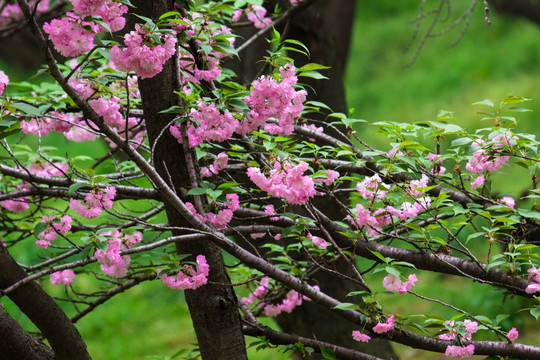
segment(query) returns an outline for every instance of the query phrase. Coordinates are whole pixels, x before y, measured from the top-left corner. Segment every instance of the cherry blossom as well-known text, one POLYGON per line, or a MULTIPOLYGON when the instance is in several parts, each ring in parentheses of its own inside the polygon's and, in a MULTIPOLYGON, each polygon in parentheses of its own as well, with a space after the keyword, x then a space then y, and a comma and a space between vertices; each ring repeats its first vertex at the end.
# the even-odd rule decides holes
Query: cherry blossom
POLYGON ((160 278, 163 282, 163 284, 173 289, 180 290, 185 290, 189 289, 194 290, 207 283, 207 277, 209 274, 209 268, 205 255, 198 255, 196 259, 197 265, 195 269, 190 265, 184 265, 183 267, 176 276, 161 275, 160 278))
POLYGON ((67 269, 60 272, 60 271, 55 272, 50 275, 50 282, 55 285, 62 283, 63 284, 67 286, 67 285, 71 285, 74 281, 76 275, 75 274, 72 269, 67 269))
POLYGON ((371 338, 369 335, 361 333, 359 330, 353 330, 352 332, 352 336, 355 341, 359 341, 367 343, 371 338))

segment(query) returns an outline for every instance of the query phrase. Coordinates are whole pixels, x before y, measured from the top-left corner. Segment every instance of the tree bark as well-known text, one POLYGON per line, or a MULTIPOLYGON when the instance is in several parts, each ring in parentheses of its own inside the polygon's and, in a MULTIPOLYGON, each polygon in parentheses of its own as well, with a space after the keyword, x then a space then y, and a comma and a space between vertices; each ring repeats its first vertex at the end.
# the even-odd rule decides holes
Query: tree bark
MULTIPOLYGON (((177 243, 178 254, 191 254, 193 258, 200 254, 205 255, 210 268, 209 283, 195 290, 186 290, 185 295, 203 360, 234 359, 247 359, 244 337, 242 331, 235 293, 230 283, 220 248, 208 241, 203 242, 177 243)), ((150 145, 155 147, 153 160, 157 171, 164 179, 169 179, 171 187, 180 194, 190 187, 186 158, 186 154, 182 146, 170 133, 167 128, 174 118, 174 114, 159 114, 159 112, 179 103, 179 98, 172 93, 177 87, 176 80, 178 71, 173 60, 166 63, 162 72, 154 77, 139 81, 142 103, 150 145)), ((164 0, 154 1, 140 0, 134 2, 140 15, 156 19, 163 13, 174 10, 173 1, 164 0)), ((165 208, 170 226, 190 226, 174 207, 165 202, 165 208)), ((191 153, 193 160, 195 154, 191 153)))
MULTIPOLYGON (((54 353, 54 360, 90 360, 91 358, 87 351, 86 346, 78 331, 71 321, 51 297, 35 282, 31 282, 9 293, 9 297, 19 308, 40 330, 49 343, 54 353)), ((0 245, 0 288, 4 289, 27 276, 25 272, 15 261, 4 246, 0 245)), ((15 337, 15 333, 10 335, 11 339, 17 342, 11 347, 0 347, 0 359, 13 359, 7 355, 13 349, 21 347, 28 343, 36 352, 36 360, 46 353, 33 342, 29 342, 29 336, 21 333, 21 329, 12 328, 23 335, 19 338, 15 337)), ((7 317, 2 316, 2 326, 14 326, 7 317)), ((2 331, 2 337, 7 336, 2 331)))
POLYGON ((494 6, 497 11, 508 14, 520 16, 524 17, 540 26, 540 2, 536 1, 524 0, 490 0, 490 3, 494 6))
POLYGON ((20 325, 0 304, 0 332, 3 336, 0 336, 0 358, 14 360, 54 360, 54 353, 50 348, 34 339, 27 331, 23 329, 20 325))
MULTIPOLYGON (((332 67, 321 71, 329 80, 316 80, 302 77, 298 81, 306 84, 309 92, 308 99, 323 102, 335 112, 348 113, 344 83, 345 70, 354 19, 356 0, 334 0, 332 1, 318 1, 308 9, 299 13, 284 26, 278 29, 284 37, 301 41, 310 50, 310 58, 292 53, 288 54, 295 59, 295 65, 298 67, 308 62, 313 62, 332 67)), ((314 337, 320 340, 351 348, 386 359, 398 359, 388 341, 372 340, 366 344, 353 341, 351 334, 352 330, 357 330, 354 325, 315 303, 305 302, 302 306, 295 309, 292 313, 278 316, 277 322, 284 331, 306 337, 314 337)), ((260 70, 260 66, 253 66, 261 61, 268 45, 263 37, 241 54, 242 62, 235 63, 232 67, 237 73, 241 81, 247 84, 254 80, 260 70)), ((355 284, 338 278, 333 274, 321 272, 315 278, 323 291, 338 299, 346 301, 346 295, 352 291, 359 290, 355 284)), ((333 202, 320 202, 315 201, 314 205, 334 220, 342 220, 346 214, 333 202)), ((338 264, 339 271, 352 277, 352 272, 346 263, 338 264)), ((248 39, 254 32, 252 28, 241 33, 244 39, 248 39)), ((315 116, 319 120, 325 120, 326 114, 322 113, 315 116)), ((310 359, 323 359, 319 354, 313 354, 310 359)), ((275 5, 275 1, 264 4, 270 9, 275 5)))

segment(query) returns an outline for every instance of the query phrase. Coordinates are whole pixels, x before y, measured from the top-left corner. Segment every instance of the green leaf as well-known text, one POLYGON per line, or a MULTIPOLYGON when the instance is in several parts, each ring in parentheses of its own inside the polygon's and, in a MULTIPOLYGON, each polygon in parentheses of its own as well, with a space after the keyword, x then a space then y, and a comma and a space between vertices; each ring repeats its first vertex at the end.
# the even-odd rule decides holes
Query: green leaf
POLYGON ((22 111, 23 112, 30 115, 41 116, 42 114, 39 110, 39 109, 29 104, 23 103, 15 103, 10 105, 10 106, 22 111))
POLYGON ((535 307, 530 309, 530 314, 536 318, 536 320, 538 320, 540 316, 540 307, 535 307))
POLYGON ((217 200, 217 198, 224 192, 221 190, 217 190, 207 189, 206 193, 207 193, 211 200, 217 200))
POLYGON ((322 355, 324 359, 332 360, 336 360, 336 356, 332 349, 323 347, 320 347, 321 351, 321 355, 322 355))
POLYGON ((176 106, 171 106, 170 108, 157 112, 160 113, 169 113, 180 114, 184 114, 186 111, 185 107, 183 107, 175 105, 176 106))
POLYGON ((476 102, 471 105, 484 105, 492 107, 495 107, 492 101, 488 99, 484 99, 484 100, 477 102, 476 102))
POLYGON ((206 189, 202 188, 193 188, 188 191, 187 195, 201 195, 206 194, 206 189))
POLYGON ((524 217, 528 218, 532 218, 538 220, 540 220, 540 212, 532 210, 522 209, 518 209, 518 214, 524 217))
POLYGON ((47 223, 39 222, 34 228, 34 233, 37 235, 44 231, 48 226, 48 224, 47 223))
POLYGON ((333 307, 333 309, 340 309, 344 310, 359 309, 359 306, 356 304, 344 302, 333 307))
POLYGON ((322 65, 315 63, 309 63, 297 69, 298 72, 310 71, 314 70, 329 69, 332 67, 322 65))
POLYGON ((382 261, 387 264, 388 264, 389 260, 390 259, 385 258, 383 255, 378 252, 371 250, 368 249, 370 252, 382 261))
MULTIPOLYGON (((319 80, 326 79, 328 79, 329 78, 325 76, 316 71, 304 71, 306 72, 299 73, 298 76, 307 77, 319 80)), ((297 51, 299 50, 293 49, 297 51)))
POLYGON ((68 195, 71 196, 74 192, 83 187, 88 185, 88 183, 86 182, 76 182, 72 184, 69 187, 68 191, 68 195))

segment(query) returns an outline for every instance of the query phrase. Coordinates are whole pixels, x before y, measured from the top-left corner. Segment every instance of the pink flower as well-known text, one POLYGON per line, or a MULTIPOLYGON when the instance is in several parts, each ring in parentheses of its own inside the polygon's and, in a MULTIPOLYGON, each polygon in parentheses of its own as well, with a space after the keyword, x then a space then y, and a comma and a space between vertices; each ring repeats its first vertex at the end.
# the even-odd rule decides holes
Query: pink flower
POLYGON ((68 232, 71 228, 71 223, 72 219, 70 215, 65 215, 61 218, 59 223, 57 219, 54 223, 55 215, 49 217, 45 215, 42 219, 41 223, 49 223, 49 226, 43 231, 38 234, 39 239, 36 241, 36 245, 45 248, 49 246, 51 242, 57 239, 59 233, 64 234, 68 232))
POLYGON ((429 179, 426 174, 422 174, 422 175, 421 179, 417 180, 412 180, 409 185, 411 192, 411 194, 416 196, 421 195, 425 193, 425 189, 423 189, 427 186, 429 179))
POLYGON ((121 255, 121 250, 132 248, 137 243, 142 242, 142 234, 138 232, 133 233, 132 235, 124 234, 117 230, 111 231, 102 233, 99 235, 110 237, 107 241, 107 247, 106 251, 99 249, 95 251, 94 256, 101 265, 101 269, 109 276, 118 278, 122 278, 127 274, 127 270, 130 263, 130 257, 127 255, 121 255))
POLYGON ((272 20, 266 16, 267 11, 264 7, 257 5, 250 5, 246 11, 247 16, 250 21, 253 22, 254 26, 259 29, 262 29, 271 24, 272 20))
POLYGON ((287 135, 291 134, 294 129, 292 125, 303 109, 303 102, 306 98, 307 92, 303 90, 295 91, 294 86, 298 80, 295 74, 295 69, 293 65, 288 64, 280 68, 280 74, 283 81, 279 82, 273 77, 269 76, 264 76, 256 80, 252 84, 252 89, 249 96, 245 96, 244 100, 251 109, 239 126, 237 133, 242 134, 246 134, 261 127, 272 134, 287 135), (279 123, 266 123, 269 119, 274 119, 279 121, 279 123))
POLYGON ((272 170, 269 174, 268 178, 260 172, 260 168, 250 167, 247 172, 248 176, 261 190, 265 191, 274 196, 286 199, 292 204, 303 204, 310 198, 314 196, 316 192, 313 179, 310 176, 302 174, 308 169, 308 164, 301 160, 298 165, 294 166, 287 160, 281 162, 277 159, 272 170))
POLYGON ((417 276, 414 274, 409 275, 409 276, 407 281, 401 285, 397 292, 400 294, 404 294, 408 292, 413 285, 414 287, 416 280, 417 282, 417 276))
POLYGON ((232 21, 236 22, 239 21, 240 18, 242 14, 242 10, 240 9, 238 9, 234 11, 232 17, 232 21))
POLYGON ((395 322, 395 315, 392 314, 387 320, 385 323, 377 323, 372 330, 376 333, 385 333, 394 328, 395 322))
POLYGON ((513 342, 518 338, 519 334, 519 333, 515 327, 513 327, 507 334, 508 338, 513 342))
POLYGON ((113 200, 116 194, 116 188, 113 186, 106 188, 97 188, 91 191, 86 195, 84 203, 74 199, 70 199, 70 208, 75 211, 80 215, 88 219, 94 218, 100 215, 103 209, 109 209, 113 207, 113 200))
POLYGON ((357 184, 357 190, 359 194, 372 200, 377 199, 383 199, 388 191, 389 185, 383 183, 378 174, 371 177, 367 177, 361 182, 357 184))
POLYGON ((14 213, 19 213, 25 211, 29 209, 29 206, 27 202, 27 197, 21 197, 21 198, 6 200, 0 202, 0 206, 1 206, 14 213))
POLYGON ((9 83, 9 79, 7 75, 2 71, 0 69, 0 94, 1 96, 3 92, 9 83))
POLYGON ((207 277, 209 273, 209 267, 204 255, 198 255, 196 260, 197 265, 195 269, 190 265, 186 265, 180 270, 176 276, 172 276, 164 275, 160 276, 164 284, 172 289, 181 290, 189 289, 194 290, 207 283, 207 277))
POLYGON ((478 323, 475 321, 473 321, 466 319, 463 323, 465 327, 466 331, 466 333, 465 337, 467 340, 471 340, 473 334, 477 331, 478 327, 478 323))
POLYGON ((388 274, 383 280, 383 286, 387 289, 385 290, 392 292, 398 292, 401 286, 401 281, 399 278, 392 274, 388 274))
POLYGON ((515 204, 515 200, 511 197, 504 197, 500 199, 497 202, 508 207, 512 209, 514 209, 515 204))
POLYGON ((314 181, 319 181, 328 186, 332 184, 340 175, 339 172, 332 170, 328 170, 324 176, 327 178, 325 179, 317 179, 314 181))
POLYGON ((75 274, 71 269, 67 269, 63 271, 62 272, 58 271, 50 275, 50 282, 55 285, 62 283, 62 284, 67 285, 71 285, 74 281, 76 275, 75 274))
POLYGON ((531 294, 535 294, 539 292, 540 292, 540 284, 538 283, 532 283, 534 284, 530 284, 525 288, 526 293, 531 294))
MULTIPOLYGON (((270 215, 277 215, 276 211, 275 210, 273 205, 271 204, 269 204, 265 206, 265 214, 270 215)), ((279 217, 275 217, 271 217, 270 220, 275 221, 276 221, 280 218, 279 217)))
POLYGON ((449 345, 445 351, 445 355, 448 356, 454 357, 460 359, 466 359, 471 357, 474 353, 475 347, 471 344, 467 346, 466 347, 454 345, 449 345))
POLYGON ((94 37, 98 29, 94 23, 83 22, 80 18, 71 12, 67 12, 66 16, 60 19, 54 19, 49 23, 45 23, 43 26, 44 31, 47 33, 55 48, 57 50, 63 55, 67 57, 74 57, 82 54, 92 49, 93 45, 94 37), (90 27, 90 31, 86 29, 90 27))
POLYGON ((218 229, 225 229, 230 221, 232 220, 233 215, 233 211, 229 209, 222 209, 224 210, 219 210, 217 215, 216 215, 212 213, 206 213, 206 216, 212 225, 218 229))
POLYGON ((537 268, 533 266, 532 268, 528 269, 527 273, 528 272, 529 273, 528 278, 528 280, 540 283, 540 267, 538 270, 537 268))
MULTIPOLYGON (((502 147, 509 145, 511 139, 506 138, 504 135, 499 135, 492 139, 493 144, 490 147, 490 152, 483 148, 475 151, 472 158, 468 162, 466 165, 466 169, 473 173, 480 174, 486 171, 497 171, 509 160, 509 156, 500 155, 502 147)), ((485 142, 481 139, 475 141, 476 145, 484 146, 485 142)))
POLYGON ((140 78, 150 78, 162 71, 164 63, 173 56, 176 51, 176 38, 168 33, 164 35, 157 33, 149 34, 146 28, 136 25, 134 30, 124 36, 125 47, 121 48, 117 45, 113 46, 109 53, 111 60, 118 70, 126 72, 134 71, 140 78), (161 40, 156 43, 155 38, 161 40), (150 46, 146 44, 155 44, 150 46))
POLYGON ((317 236, 313 236, 311 233, 307 233, 307 238, 313 242, 313 244, 314 244, 324 249, 326 249, 327 248, 329 244, 323 239, 317 236))
POLYGON ((371 338, 369 335, 364 334, 357 330, 353 330, 355 331, 352 331, 352 336, 355 341, 359 341, 367 343, 371 338))
POLYGON ((482 186, 484 184, 485 180, 484 176, 482 175, 480 176, 479 176, 472 182, 471 183, 471 188, 474 190, 480 186, 482 186))

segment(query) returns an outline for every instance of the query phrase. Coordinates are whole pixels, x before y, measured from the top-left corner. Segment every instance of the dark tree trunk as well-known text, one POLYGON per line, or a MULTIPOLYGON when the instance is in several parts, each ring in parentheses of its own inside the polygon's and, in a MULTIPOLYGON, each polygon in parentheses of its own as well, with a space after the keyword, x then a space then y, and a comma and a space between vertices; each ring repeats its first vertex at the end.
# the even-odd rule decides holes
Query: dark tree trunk
MULTIPOLYGON (((37 283, 32 281, 16 289, 7 295, 30 320, 37 326, 49 343, 54 353, 54 360, 90 360, 91 358, 86 350, 86 346, 78 331, 71 321, 56 303, 37 283)), ((25 349, 19 356, 23 359, 48 359, 49 351, 45 350, 41 344, 34 340, 19 326, 15 326, 13 319, 3 309, 0 313, 0 327, 3 339, 0 343, 0 359, 18 359, 18 357, 10 357, 13 352, 17 353, 18 349, 25 349), (3 342, 8 342, 10 346, 2 346, 3 342), (5 332, 9 327, 13 333, 5 332)), ((27 276, 23 269, 17 264, 4 246, 0 245, 0 288, 4 289, 27 276)))
POLYGON ((17 321, 8 313, 4 309, 0 303, 0 332, 3 336, 0 336, 0 359, 21 360, 54 360, 54 353, 50 348, 34 339, 27 331, 23 329, 17 321))
MULTIPOLYGON (((302 55, 288 54, 295 58, 295 64, 298 68, 309 61, 332 67, 320 72, 330 80, 315 80, 300 77, 299 81, 307 84, 309 93, 308 99, 323 102, 335 112, 348 113, 345 94, 344 77, 355 10, 356 0, 334 0, 332 1, 318 1, 305 11, 300 12, 288 23, 278 29, 283 36, 301 41, 311 51, 309 60, 302 55)), ((352 330, 358 330, 355 326, 332 312, 313 303, 305 302, 302 306, 297 308, 290 314, 282 314, 276 319, 283 330, 307 337, 314 337, 321 340, 362 351, 386 359, 398 359, 388 341, 372 340, 367 344, 355 342, 351 337, 352 330)), ((232 68, 236 71, 242 82, 248 84, 257 76, 261 69, 260 62, 268 45, 263 37, 245 52, 241 54, 242 62, 234 64, 232 68)), ((358 286, 348 281, 339 279, 333 274, 321 272, 315 278, 323 291, 340 300, 351 301, 345 297, 351 291, 359 290, 358 286)), ((334 220, 342 220, 346 214, 332 202, 319 203, 315 201, 315 205, 334 220)), ((337 266, 342 273, 352 276, 350 268, 345 264, 341 264, 337 266)), ((255 32, 251 29, 243 31, 242 36, 246 40, 255 32)), ((326 114, 320 114, 316 117, 320 120, 325 120, 326 114)), ((320 355, 315 354, 309 358, 322 359, 320 355)), ((275 5, 265 3, 270 10, 275 5)))
POLYGON ((524 17, 540 26, 540 2, 536 1, 526 0, 490 0, 490 4, 494 6, 496 10, 502 13, 524 17))
MULTIPOLYGON (((195 290, 186 290, 185 295, 193 323, 202 357, 205 360, 229 359, 234 360, 247 359, 244 337, 242 331, 235 293, 230 283, 220 248, 207 240, 188 243, 177 243, 177 253, 195 255, 204 254, 210 267, 209 283, 195 290)), ((179 103, 179 98, 172 92, 177 88, 175 73, 179 71, 172 60, 165 64, 163 71, 153 78, 140 80, 139 85, 146 125, 151 146, 155 144, 154 161, 157 172, 165 179, 170 179, 172 188, 179 194, 188 189, 190 182, 183 148, 166 128, 175 115, 157 113, 179 103)), ((156 19, 165 12, 174 10, 172 1, 163 0, 155 1, 140 0, 134 2, 140 15, 156 19)), ((174 207, 165 202, 165 208, 170 226, 190 226, 174 207)))

